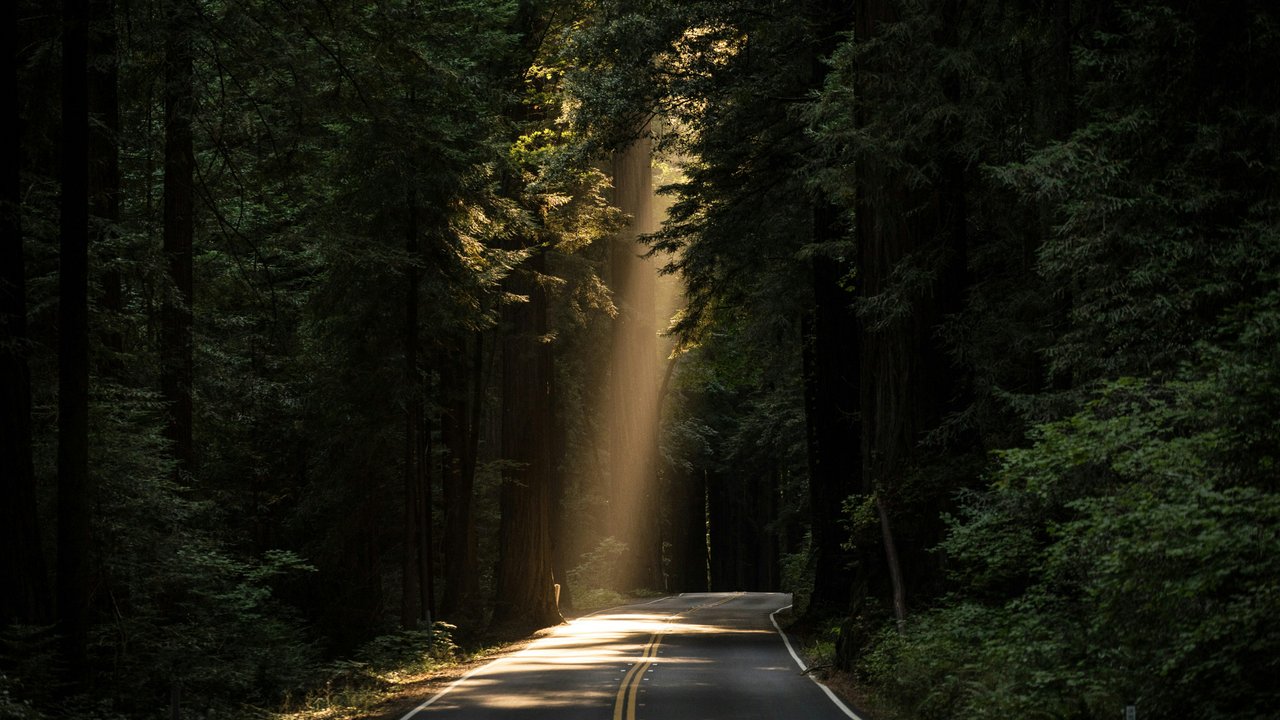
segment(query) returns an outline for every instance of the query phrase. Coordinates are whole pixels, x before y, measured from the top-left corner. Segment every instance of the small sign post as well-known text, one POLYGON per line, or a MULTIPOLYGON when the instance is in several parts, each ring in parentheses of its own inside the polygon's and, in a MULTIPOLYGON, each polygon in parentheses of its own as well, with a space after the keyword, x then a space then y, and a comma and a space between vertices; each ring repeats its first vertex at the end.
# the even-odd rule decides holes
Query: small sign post
POLYGON ((1132 705, 1125 706, 1124 715, 1124 720, 1136 720, 1136 706, 1132 705))

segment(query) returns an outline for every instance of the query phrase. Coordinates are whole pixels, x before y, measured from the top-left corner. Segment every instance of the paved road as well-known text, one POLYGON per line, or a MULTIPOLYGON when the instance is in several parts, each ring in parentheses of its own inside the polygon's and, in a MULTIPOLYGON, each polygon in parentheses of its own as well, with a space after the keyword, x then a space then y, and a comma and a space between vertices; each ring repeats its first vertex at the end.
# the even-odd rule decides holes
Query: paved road
POLYGON ((843 720, 856 717, 804 674, 769 614, 790 604, 788 595, 773 593, 704 593, 683 595, 612 609, 578 619, 513 655, 480 668, 408 714, 401 720, 843 720))

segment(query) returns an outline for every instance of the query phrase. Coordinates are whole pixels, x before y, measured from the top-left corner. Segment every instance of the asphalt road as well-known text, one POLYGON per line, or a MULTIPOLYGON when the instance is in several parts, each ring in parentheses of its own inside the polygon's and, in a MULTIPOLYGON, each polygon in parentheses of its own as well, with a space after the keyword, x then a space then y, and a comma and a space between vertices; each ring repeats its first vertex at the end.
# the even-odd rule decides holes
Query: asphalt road
POLYGON ((645 603, 615 608, 577 619, 536 641, 524 650, 477 669, 404 716, 402 720, 846 720, 859 717, 839 703, 823 687, 801 673, 801 667, 770 616, 790 603, 789 595, 774 593, 702 593, 668 597, 645 603))

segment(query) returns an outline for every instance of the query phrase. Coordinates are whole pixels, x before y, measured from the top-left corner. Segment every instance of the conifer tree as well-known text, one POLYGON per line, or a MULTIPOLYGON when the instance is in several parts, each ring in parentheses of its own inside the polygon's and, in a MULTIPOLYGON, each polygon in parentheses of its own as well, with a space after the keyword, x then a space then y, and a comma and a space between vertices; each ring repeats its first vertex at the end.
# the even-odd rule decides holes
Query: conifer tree
POLYGON ((31 375, 28 361, 26 264, 21 221, 22 119, 18 107, 18 81, 17 4, 9 3, 3 19, 6 51, 2 93, 12 100, 5 125, 10 129, 3 143, 3 192, 0 196, 0 376, 0 495, 3 508, 0 523, 5 529, 1 577, 7 578, 0 613, 0 626, 15 622, 33 624, 48 620, 49 594, 32 456, 31 375))

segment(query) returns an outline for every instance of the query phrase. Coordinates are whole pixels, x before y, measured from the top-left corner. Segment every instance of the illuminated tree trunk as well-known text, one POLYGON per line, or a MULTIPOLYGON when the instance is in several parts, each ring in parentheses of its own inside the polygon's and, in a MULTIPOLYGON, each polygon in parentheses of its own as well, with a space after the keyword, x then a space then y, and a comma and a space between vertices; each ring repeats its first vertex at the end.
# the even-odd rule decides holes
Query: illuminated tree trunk
POLYGON ((641 257, 645 249, 636 241, 640 235, 652 231, 653 196, 650 139, 642 136, 614 159, 613 173, 616 205, 633 218, 628 228, 615 239, 611 255, 610 285, 618 312, 614 325, 611 350, 609 436, 610 460, 610 527, 616 529, 616 539, 627 545, 619 575, 622 591, 644 588, 663 588, 658 506, 656 502, 657 466, 658 355, 655 322, 655 273, 651 262, 641 257))

